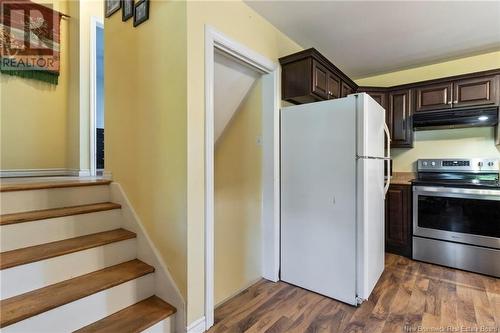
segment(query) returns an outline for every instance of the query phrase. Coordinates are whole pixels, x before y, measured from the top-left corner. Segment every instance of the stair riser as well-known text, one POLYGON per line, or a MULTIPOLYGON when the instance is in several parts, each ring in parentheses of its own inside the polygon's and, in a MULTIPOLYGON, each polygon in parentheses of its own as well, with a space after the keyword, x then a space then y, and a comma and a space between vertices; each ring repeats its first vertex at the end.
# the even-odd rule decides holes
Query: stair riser
POLYGON ((109 185, 100 185, 98 186, 88 186, 65 188, 59 188, 35 190, 4 192, 0 192, 1 210, 1 214, 4 214, 46 209, 96 203, 110 201, 109 185))
POLYGON ((174 319, 173 319, 175 315, 167 318, 161 321, 147 329, 141 332, 144 333, 171 333, 175 332, 174 319))
POLYGON ((18 333, 35 332, 39 333, 44 332, 56 333, 61 332, 70 332, 90 324, 114 313, 126 307, 134 304, 154 294, 154 274, 147 275, 70 303, 32 317, 6 327, 2 328, 2 333, 20 332, 18 333))
POLYGON ((90 234, 105 231, 112 230, 120 227, 122 216, 121 210, 115 209, 113 210, 61 217, 0 226, 1 252, 25 247, 47 243, 90 234))
POLYGON ((11 268, 0 271, 1 295, 1 300, 56 283, 78 276, 131 260, 136 258, 136 238, 109 244, 32 263, 11 268))

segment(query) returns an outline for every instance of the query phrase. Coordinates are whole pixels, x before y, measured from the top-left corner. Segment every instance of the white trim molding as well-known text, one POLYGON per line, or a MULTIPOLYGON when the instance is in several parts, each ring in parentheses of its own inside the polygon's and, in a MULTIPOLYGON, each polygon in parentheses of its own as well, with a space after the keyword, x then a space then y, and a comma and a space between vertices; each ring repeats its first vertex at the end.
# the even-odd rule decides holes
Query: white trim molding
POLYGON ((206 321, 205 317, 203 317, 198 319, 189 325, 186 329, 187 333, 202 333, 206 331, 206 327, 205 323, 206 321))
POLYGON ((90 176, 90 169, 84 169, 80 170, 76 169, 54 168, 48 168, 46 169, 10 169, 0 170, 0 178, 19 177, 36 177, 59 176, 70 176, 85 177, 90 176))
POLYGON ((262 274, 264 278, 274 281, 279 279, 279 197, 280 193, 279 184, 279 110, 280 106, 279 77, 279 65, 274 62, 226 36, 212 27, 205 24, 205 329, 212 327, 214 323, 214 142, 214 56, 216 51, 228 54, 237 61, 253 68, 262 75, 264 92, 263 97, 263 159, 262 198, 267 201, 262 211, 262 228, 263 232, 262 245, 262 274))
POLYGON ((186 310, 185 301, 168 268, 157 248, 151 239, 144 226, 129 200, 120 184, 116 182, 112 182, 110 186, 111 194, 111 201, 122 205, 123 225, 124 228, 137 234, 137 258, 147 263, 155 268, 155 294, 173 306, 178 310, 175 315, 175 332, 184 332, 186 328, 186 310))
POLYGON ((91 172, 90 169, 84 169, 80 170, 76 170, 72 171, 75 173, 73 175, 81 177, 87 177, 91 176, 91 172))
POLYGON ((89 124, 90 122, 89 131, 89 147, 90 175, 95 176, 96 174, 96 114, 97 110, 96 93, 97 85, 96 78, 97 74, 96 53, 96 39, 97 41, 96 31, 97 27, 104 28, 104 24, 101 18, 90 16, 90 40, 89 44, 90 54, 90 92, 90 107, 89 124))
POLYGON ((102 175, 102 177, 106 179, 110 179, 111 181, 112 177, 112 172, 107 170, 103 170, 102 175))

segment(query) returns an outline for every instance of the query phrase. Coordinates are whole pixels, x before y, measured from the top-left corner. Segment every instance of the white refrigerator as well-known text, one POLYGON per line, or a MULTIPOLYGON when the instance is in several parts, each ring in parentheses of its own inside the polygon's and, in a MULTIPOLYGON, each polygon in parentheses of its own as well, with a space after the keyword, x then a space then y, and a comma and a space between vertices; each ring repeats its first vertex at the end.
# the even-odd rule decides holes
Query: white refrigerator
POLYGON ((388 189, 390 177, 386 177, 384 169, 390 175, 389 146, 389 132, 385 123, 385 110, 366 93, 352 94, 344 98, 282 108, 281 116, 281 280, 355 306, 368 298, 384 269, 384 198, 388 189))

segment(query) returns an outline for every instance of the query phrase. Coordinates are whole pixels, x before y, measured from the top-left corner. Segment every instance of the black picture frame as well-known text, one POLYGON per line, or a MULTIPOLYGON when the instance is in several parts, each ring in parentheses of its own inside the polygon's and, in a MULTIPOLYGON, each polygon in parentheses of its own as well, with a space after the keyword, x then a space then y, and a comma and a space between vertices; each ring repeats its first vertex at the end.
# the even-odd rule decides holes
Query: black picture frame
POLYGON ((134 9, 134 19, 133 26, 136 27, 142 23, 149 19, 149 0, 141 0, 135 4, 134 9))
POLYGON ((134 16, 134 0, 122 0, 122 21, 124 22, 134 16))
POLYGON ((106 19, 108 17, 109 17, 121 8, 121 0, 105 0, 104 3, 104 9, 106 19))

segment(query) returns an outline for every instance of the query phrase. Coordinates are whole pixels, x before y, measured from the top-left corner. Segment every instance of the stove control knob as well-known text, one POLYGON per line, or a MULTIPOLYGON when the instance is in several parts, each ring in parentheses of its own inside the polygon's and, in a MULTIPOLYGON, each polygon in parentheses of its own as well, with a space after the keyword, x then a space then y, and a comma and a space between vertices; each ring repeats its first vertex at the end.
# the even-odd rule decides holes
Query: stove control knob
POLYGON ((432 164, 431 165, 434 167, 436 164, 434 161, 430 163, 432 164))
POLYGON ((427 166, 428 164, 427 160, 426 162, 425 160, 422 164, 424 165, 422 166, 427 166))
POLYGON ((478 162, 478 166, 481 167, 483 166, 483 162, 478 162))
POLYGON ((492 161, 488 162, 488 166, 493 167, 494 166, 494 162, 490 162, 492 161))

